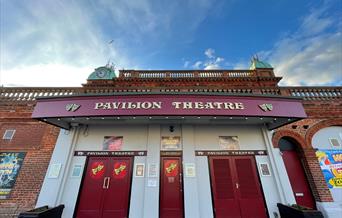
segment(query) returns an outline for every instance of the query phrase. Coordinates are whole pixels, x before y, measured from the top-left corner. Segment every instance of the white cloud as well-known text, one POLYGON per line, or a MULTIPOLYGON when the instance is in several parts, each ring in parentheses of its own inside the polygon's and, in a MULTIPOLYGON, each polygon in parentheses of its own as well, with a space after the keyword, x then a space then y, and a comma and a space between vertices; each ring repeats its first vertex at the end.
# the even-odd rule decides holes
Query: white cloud
POLYGON ((197 61, 193 64, 193 68, 198 69, 200 69, 203 63, 201 62, 203 61, 197 61))
MULTIPOLYGON (((104 65, 109 58, 120 68, 141 68, 141 63, 146 63, 144 59, 153 57, 161 51, 165 45, 171 42, 184 43, 188 42, 191 37, 201 23, 206 17, 211 15, 210 10, 221 5, 208 0, 194 1, 167 1, 163 2, 154 0, 122 1, 101 0, 97 1, 69 1, 65 0, 51 1, 28 1, 13 0, 9 1, 0 1, 0 24, 1 28, 0 35, 0 85, 20 84, 25 85, 31 80, 36 80, 35 85, 44 86, 51 83, 50 78, 57 76, 64 79, 79 70, 91 70, 82 73, 89 75, 93 68, 104 65), (43 71, 44 66, 46 67, 44 77, 30 76, 33 71, 43 71), (52 75, 51 66, 58 66, 58 75, 52 75), (16 82, 10 74, 14 74, 19 78, 27 78, 16 82), (114 42, 110 46, 106 43, 114 38, 114 42), (167 2, 168 7, 164 7, 167 2)), ((75 79, 75 84, 80 84, 83 78, 71 77, 75 79)), ((56 78, 52 83, 63 87, 64 83, 58 83, 56 78)))
POLYGON ((190 64, 190 61, 184 61, 183 67, 186 68, 188 68, 190 64))
POLYGON ((40 64, 38 65, 34 65, 23 67, 14 68, 7 71, 3 76, 4 81, 6 81, 6 86, 41 86, 52 87, 63 86, 68 87, 77 86, 81 86, 81 83, 85 83, 88 76, 94 69, 87 67, 79 67, 71 66, 56 64, 40 64), (28 75, 24 75, 23 72, 26 74, 28 75))
POLYGON ((283 80, 281 81, 280 85, 328 85, 342 85, 342 42, 341 23, 336 23, 333 15, 327 15, 326 11, 329 5, 324 5, 322 8, 311 10, 309 14, 303 18, 302 23, 297 31, 279 40, 271 51, 265 51, 261 52, 270 64, 274 65, 276 75, 283 76, 283 80))
POLYGON ((209 70, 220 69, 225 59, 221 57, 216 56, 215 54, 215 50, 211 48, 209 48, 205 50, 204 54, 206 57, 206 59, 202 61, 197 61, 191 66, 196 69, 200 69, 201 68, 205 70, 209 70))
POLYGON ((205 55, 209 58, 214 58, 215 56, 214 57, 215 53, 215 50, 211 48, 207 48, 209 49, 205 50, 205 55))

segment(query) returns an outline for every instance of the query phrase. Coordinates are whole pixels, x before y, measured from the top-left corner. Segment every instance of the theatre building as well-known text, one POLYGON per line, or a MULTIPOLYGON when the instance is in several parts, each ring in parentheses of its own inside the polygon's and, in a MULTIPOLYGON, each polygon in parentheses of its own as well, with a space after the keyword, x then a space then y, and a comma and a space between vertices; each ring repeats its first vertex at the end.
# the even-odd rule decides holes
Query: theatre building
POLYGON ((63 217, 128 217, 132 218, 183 217, 191 218, 230 217, 281 217, 276 203, 296 204, 320 210, 327 217, 337 217, 342 214, 342 150, 342 87, 278 87, 281 77, 276 77, 270 65, 254 58, 250 70, 169 71, 121 70, 117 76, 111 66, 98 67, 88 78, 87 82, 79 88, 51 88, 52 95, 33 94, 34 106, 32 117, 38 125, 47 125, 60 130, 51 157, 35 206, 49 205, 53 207, 64 203, 63 217))

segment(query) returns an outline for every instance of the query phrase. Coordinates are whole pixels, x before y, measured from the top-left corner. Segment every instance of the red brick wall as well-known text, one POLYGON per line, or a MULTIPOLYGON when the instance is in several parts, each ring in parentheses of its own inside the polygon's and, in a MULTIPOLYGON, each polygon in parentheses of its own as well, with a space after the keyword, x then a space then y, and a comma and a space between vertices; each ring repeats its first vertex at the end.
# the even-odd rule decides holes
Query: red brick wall
POLYGON ((315 151, 311 143, 313 135, 318 131, 323 128, 331 126, 342 126, 342 114, 341 109, 339 106, 340 102, 333 102, 329 108, 323 107, 318 107, 323 104, 318 101, 316 106, 311 104, 305 108, 308 114, 311 114, 310 118, 318 117, 315 119, 304 119, 300 121, 287 125, 276 130, 274 134, 272 139, 274 147, 278 147, 278 143, 281 138, 286 136, 292 139, 296 142, 299 147, 299 152, 302 159, 303 166, 305 170, 312 192, 316 201, 323 202, 329 202, 333 201, 331 194, 327 186, 316 156, 315 151), (329 119, 322 119, 323 116, 327 118, 332 117, 329 119), (313 115, 317 113, 317 116, 313 115))
POLYGON ((17 108, 11 107, 11 111, 5 109, 0 107, 0 152, 26 152, 23 164, 17 177, 16 182, 11 192, 9 199, 0 200, 0 217, 11 217, 20 212, 23 211, 34 208, 41 187, 43 182, 59 131, 59 129, 50 125, 34 120, 30 119, 31 111, 31 107, 26 108, 21 106, 17 108), (12 140, 3 140, 2 137, 5 129, 15 129, 16 131, 12 140))

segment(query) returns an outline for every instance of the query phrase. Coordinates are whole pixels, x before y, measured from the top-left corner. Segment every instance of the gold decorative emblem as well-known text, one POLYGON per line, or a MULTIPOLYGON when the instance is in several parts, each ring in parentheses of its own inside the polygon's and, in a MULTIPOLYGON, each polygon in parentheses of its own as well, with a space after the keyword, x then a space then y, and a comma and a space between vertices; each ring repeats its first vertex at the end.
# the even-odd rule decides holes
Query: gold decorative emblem
POLYGON ((262 109, 262 110, 266 112, 267 111, 272 111, 273 109, 273 105, 271 104, 262 104, 258 106, 262 109))
POLYGON ((121 164, 119 168, 115 168, 114 171, 115 175, 119 175, 120 173, 121 172, 125 170, 126 169, 126 165, 121 164))
POLYGON ((75 111, 79 109, 81 105, 76 104, 74 103, 70 103, 72 104, 67 104, 65 108, 67 111, 75 112, 75 111))
POLYGON ((169 173, 171 173, 177 166, 177 164, 176 163, 172 163, 169 165, 170 166, 166 168, 166 172, 169 173))
POLYGON ((101 171, 104 167, 104 165, 99 164, 98 166, 92 169, 93 176, 94 174, 95 176, 98 172, 102 172, 101 171))

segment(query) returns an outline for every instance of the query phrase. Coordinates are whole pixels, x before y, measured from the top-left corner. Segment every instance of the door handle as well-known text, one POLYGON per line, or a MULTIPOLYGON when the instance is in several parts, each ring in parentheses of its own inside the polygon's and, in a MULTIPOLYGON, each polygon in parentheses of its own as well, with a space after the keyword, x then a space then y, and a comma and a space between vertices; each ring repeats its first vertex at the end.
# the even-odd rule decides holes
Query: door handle
POLYGON ((106 189, 106 182, 107 178, 110 178, 108 177, 104 177, 103 184, 103 189, 106 189))
POLYGON ((108 178, 106 188, 107 190, 109 187, 110 181, 110 177, 106 177, 108 178))
POLYGON ((239 185, 240 184, 236 183, 236 188, 239 189, 239 185))

